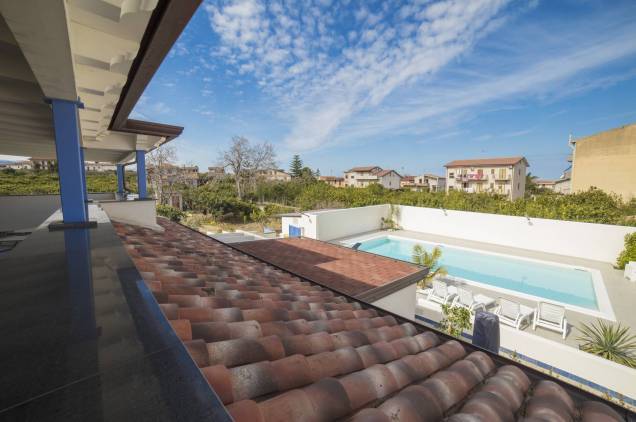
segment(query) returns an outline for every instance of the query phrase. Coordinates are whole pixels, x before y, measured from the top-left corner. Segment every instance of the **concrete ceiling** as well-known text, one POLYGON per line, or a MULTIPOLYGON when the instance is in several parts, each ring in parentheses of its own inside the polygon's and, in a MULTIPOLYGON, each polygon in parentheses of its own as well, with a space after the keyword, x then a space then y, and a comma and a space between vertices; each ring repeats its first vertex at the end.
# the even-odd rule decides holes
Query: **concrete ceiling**
POLYGON ((82 138, 86 159, 91 161, 122 162, 132 159, 134 149, 150 150, 165 141, 165 137, 108 131, 109 126, 133 62, 137 55, 150 18, 159 0, 0 0, 0 129, 0 154, 28 156, 43 158, 56 158, 50 106, 44 103, 44 97, 76 100, 79 96, 85 107, 79 111, 82 138))

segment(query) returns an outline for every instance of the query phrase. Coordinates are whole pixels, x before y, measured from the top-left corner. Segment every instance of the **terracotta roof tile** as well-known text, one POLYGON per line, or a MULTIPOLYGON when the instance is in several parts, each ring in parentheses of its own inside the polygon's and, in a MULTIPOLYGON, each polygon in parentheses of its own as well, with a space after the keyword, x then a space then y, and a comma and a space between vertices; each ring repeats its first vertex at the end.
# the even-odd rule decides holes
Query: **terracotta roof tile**
MULTIPOLYGON (((119 233, 170 323, 192 357, 235 421, 277 421, 350 419, 356 421, 438 421, 473 422, 527 420, 584 420, 622 420, 613 408, 598 402, 576 402, 562 387, 551 381, 531 381, 519 366, 497 366, 488 354, 478 351, 470 353, 457 341, 444 341, 435 333, 418 328, 410 322, 400 323, 392 316, 379 314, 375 309, 364 309, 360 304, 253 258, 181 226, 161 220, 166 231, 162 233, 136 227, 114 224, 119 233)), ((322 263, 331 249, 321 246, 321 253, 312 257, 322 263)))

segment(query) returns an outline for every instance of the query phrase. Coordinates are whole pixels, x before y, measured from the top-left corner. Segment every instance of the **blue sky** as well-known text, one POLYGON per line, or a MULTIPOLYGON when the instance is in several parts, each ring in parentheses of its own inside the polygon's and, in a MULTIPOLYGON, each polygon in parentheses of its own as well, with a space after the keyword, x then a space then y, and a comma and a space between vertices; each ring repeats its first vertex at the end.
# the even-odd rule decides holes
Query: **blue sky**
POLYGON ((580 137, 636 121, 636 1, 516 1, 499 0, 382 2, 313 0, 267 1, 248 0, 235 2, 207 1, 202 5, 151 82, 135 110, 134 117, 185 126, 184 134, 174 142, 181 162, 198 164, 203 170, 216 163, 219 151, 227 147, 233 135, 243 135, 255 142, 268 141, 275 145, 280 166, 287 169, 291 155, 298 152, 305 163, 325 175, 338 175, 351 166, 375 164, 404 173, 443 172, 443 165, 450 160, 476 157, 526 155, 532 173, 544 178, 557 178, 566 166, 568 133, 580 137))

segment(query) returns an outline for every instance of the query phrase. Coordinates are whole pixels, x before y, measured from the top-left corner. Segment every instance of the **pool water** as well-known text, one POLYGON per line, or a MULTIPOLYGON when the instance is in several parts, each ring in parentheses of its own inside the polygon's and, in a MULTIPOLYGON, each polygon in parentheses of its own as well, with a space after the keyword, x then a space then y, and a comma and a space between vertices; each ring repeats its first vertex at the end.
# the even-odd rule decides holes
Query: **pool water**
MULTIPOLYGON (((438 264, 445 268, 450 276, 456 277, 547 299, 575 306, 596 310, 598 306, 591 273, 585 270, 520 259, 509 256, 502 256, 446 246, 439 246, 442 250, 442 256, 438 264)), ((419 244, 429 253, 436 245, 425 242, 385 236, 362 242, 358 249, 364 251, 411 262, 413 245, 419 244)))

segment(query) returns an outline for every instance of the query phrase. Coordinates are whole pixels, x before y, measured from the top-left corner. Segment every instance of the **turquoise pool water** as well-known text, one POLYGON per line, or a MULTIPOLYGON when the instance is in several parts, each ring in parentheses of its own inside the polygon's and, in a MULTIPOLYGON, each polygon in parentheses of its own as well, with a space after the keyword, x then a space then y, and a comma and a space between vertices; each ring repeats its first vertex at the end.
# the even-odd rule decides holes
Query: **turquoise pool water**
MULTIPOLYGON (((455 248, 448 246, 440 246, 443 252, 440 263, 447 271, 449 275, 485 284, 584 308, 598 310, 591 272, 583 270, 537 262, 455 248)), ((434 248, 433 244, 411 240, 386 237, 382 237, 362 242, 360 250, 411 262, 413 245, 420 244, 429 252, 434 248)))

